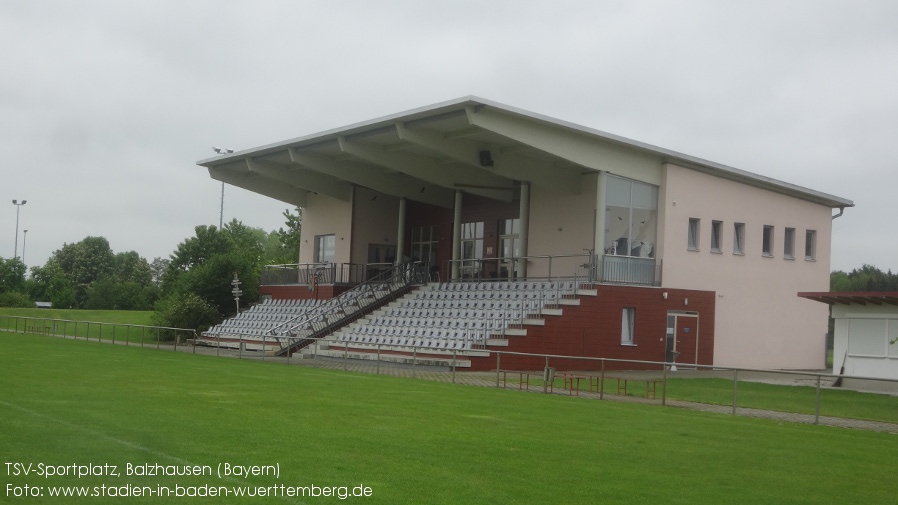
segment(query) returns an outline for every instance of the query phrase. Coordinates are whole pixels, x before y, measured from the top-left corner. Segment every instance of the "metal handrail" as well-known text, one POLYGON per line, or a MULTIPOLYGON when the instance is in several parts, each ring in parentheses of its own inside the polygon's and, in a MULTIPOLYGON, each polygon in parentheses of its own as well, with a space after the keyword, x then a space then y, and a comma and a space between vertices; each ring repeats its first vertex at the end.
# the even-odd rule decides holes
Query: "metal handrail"
POLYGON ((428 264, 418 262, 396 266, 371 280, 357 286, 269 330, 267 334, 281 338, 282 349, 289 345, 283 337, 311 339, 329 328, 336 326, 366 309, 410 288, 410 286, 427 282, 429 271, 428 264))

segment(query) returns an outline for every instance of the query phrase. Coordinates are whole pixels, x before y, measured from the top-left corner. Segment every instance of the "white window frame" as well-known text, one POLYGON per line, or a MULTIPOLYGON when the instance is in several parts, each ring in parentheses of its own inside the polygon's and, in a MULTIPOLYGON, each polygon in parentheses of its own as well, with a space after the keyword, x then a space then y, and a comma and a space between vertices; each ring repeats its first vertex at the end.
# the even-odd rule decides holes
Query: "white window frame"
POLYGON ((745 223, 736 222, 734 225, 734 231, 733 254, 736 255, 745 255, 745 223))
POLYGON ((316 263, 334 263, 336 245, 335 234, 315 235, 315 259, 316 263), (324 257, 323 252, 329 250, 329 257, 324 257), (332 246, 327 248, 327 242, 329 238, 332 246))
POLYGON ((635 346, 635 307, 625 307, 622 309, 621 330, 621 345, 635 346))
POLYGON ((805 249, 805 261, 816 261, 816 256, 817 234, 816 230, 812 230, 808 229, 810 230, 806 230, 805 249))
POLYGON ((698 218, 689 218, 687 237, 687 248, 691 251, 699 251, 700 235, 700 228, 701 220, 698 218))
POLYGON ((784 231, 784 238, 783 259, 794 260, 795 240, 795 228, 786 227, 784 231))
POLYGON ((722 253, 722 240, 723 222, 716 220, 712 220, 711 227, 711 236, 710 251, 713 253, 722 253))
POLYGON ((774 240, 775 227, 772 225, 764 225, 762 231, 762 255, 765 257, 774 257, 773 253, 775 245, 774 240))

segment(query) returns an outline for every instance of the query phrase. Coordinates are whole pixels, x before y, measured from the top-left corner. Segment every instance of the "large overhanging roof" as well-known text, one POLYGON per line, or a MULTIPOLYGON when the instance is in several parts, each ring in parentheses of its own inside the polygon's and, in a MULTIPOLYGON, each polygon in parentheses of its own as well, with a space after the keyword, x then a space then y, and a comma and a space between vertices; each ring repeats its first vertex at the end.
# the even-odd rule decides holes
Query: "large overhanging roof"
POLYGON ((885 304, 898 306, 898 292, 799 292, 797 296, 832 305, 839 304, 848 305, 881 305, 885 304))
POLYGON ((852 207, 852 201, 607 133, 471 96, 332 130, 201 160, 198 165, 207 167, 212 178, 298 206, 305 206, 308 193, 317 193, 347 201, 351 198, 351 186, 357 185, 395 196, 451 208, 455 190, 503 201, 512 201, 517 182, 524 181, 563 194, 579 194, 582 173, 604 170, 614 173, 614 166, 607 163, 625 149, 657 159, 658 163, 669 162, 713 175, 792 196, 834 208, 852 207))

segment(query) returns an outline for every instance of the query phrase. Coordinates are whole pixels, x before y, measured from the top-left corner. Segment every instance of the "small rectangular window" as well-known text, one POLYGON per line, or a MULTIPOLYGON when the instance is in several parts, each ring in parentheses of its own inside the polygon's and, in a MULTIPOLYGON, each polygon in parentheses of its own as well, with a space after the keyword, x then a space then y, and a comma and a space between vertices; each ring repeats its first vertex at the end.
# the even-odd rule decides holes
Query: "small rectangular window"
POLYGON ((712 221, 711 232, 711 243, 710 248, 711 252, 717 253, 721 253, 721 245, 722 223, 721 221, 712 221))
POLYGON ((745 251, 744 247, 745 243, 745 223, 734 223, 734 237, 733 254, 744 255, 745 251))
POLYGON ((794 252, 795 232, 795 228, 785 228, 784 243, 784 259, 794 259, 794 252))
POLYGON ((622 311, 621 344, 624 345, 635 345, 634 335, 635 317, 635 307, 624 307, 622 311))
POLYGON ((762 242, 762 253, 764 256, 771 257, 773 256, 774 238, 774 227, 770 225, 764 225, 763 229, 762 242))
POLYGON ((688 237, 688 249, 696 251, 698 250, 700 225, 700 219, 694 218, 689 218, 688 237))
POLYGON ((816 230, 806 230, 805 253, 805 260, 812 261, 816 260, 816 230))

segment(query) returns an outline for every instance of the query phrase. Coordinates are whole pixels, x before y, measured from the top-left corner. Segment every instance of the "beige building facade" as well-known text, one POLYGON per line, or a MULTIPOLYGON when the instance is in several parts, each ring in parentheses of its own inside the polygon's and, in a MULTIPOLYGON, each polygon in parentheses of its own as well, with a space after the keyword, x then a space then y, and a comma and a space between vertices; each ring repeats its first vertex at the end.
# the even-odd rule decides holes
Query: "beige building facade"
POLYGON ((721 365, 793 369, 820 368, 824 361, 827 308, 795 294, 800 291, 822 291, 828 288, 833 217, 854 204, 849 200, 471 96, 342 128, 200 161, 213 178, 304 208, 299 264, 394 264, 409 260, 432 262, 440 282, 474 275, 477 279, 575 277, 601 284, 629 285, 642 288, 703 290, 716 292, 714 363, 721 365))

